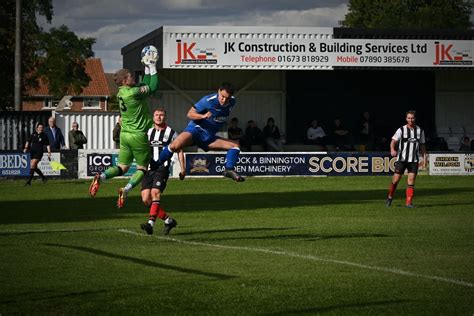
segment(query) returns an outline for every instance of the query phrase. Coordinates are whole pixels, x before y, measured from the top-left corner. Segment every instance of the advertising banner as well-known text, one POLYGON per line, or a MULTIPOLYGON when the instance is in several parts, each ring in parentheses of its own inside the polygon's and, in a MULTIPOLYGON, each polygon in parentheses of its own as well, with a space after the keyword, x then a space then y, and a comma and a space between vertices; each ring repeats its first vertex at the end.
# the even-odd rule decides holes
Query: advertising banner
POLYGON ((232 69, 330 69, 334 67, 415 67, 473 67, 473 41, 465 40, 419 40, 375 39, 342 39, 318 38, 305 34, 260 34, 250 34, 242 36, 228 37, 216 32, 215 36, 199 37, 199 33, 194 37, 179 38, 175 34, 165 33, 163 47, 163 68, 195 68, 204 69, 209 68, 232 69))
MULTIPOLYGON (((90 149, 82 149, 78 151, 78 178, 82 179, 89 178, 93 177, 96 173, 100 173, 106 170, 108 167, 118 165, 118 157, 119 149, 111 149, 98 150, 90 149)), ((170 171, 170 177, 177 177, 179 172, 179 168, 178 163, 173 163, 177 160, 173 156, 172 165, 170 171)), ((134 159, 129 171, 120 177, 129 177, 135 173, 137 165, 134 159)))
POLYGON ((433 153, 430 153, 429 158, 429 175, 474 175, 474 153, 441 153, 437 154, 433 153))
MULTIPOLYGON (((388 153, 334 153, 317 152, 313 153, 242 153, 239 157, 235 170, 240 174, 246 176, 336 176, 359 175, 388 175, 393 173, 395 158, 390 157, 388 153)), ((225 168, 225 153, 186 153, 186 171, 188 176, 221 176, 225 168)))
MULTIPOLYGON (((46 153, 44 153, 42 159, 38 162, 38 167, 42 172, 45 176, 60 176, 61 174, 60 170, 56 171, 51 168, 51 164, 46 153)), ((60 153, 58 152, 52 152, 51 155, 51 161, 61 162, 60 153)))
POLYGON ((0 152, 0 176, 4 177, 27 176, 29 175, 30 165, 30 153, 16 152, 0 152))
MULTIPOLYGON (((107 154, 99 153, 92 153, 86 155, 87 161, 87 171, 86 173, 88 177, 93 177, 96 173, 100 173, 104 171, 109 167, 118 165, 118 153, 107 154)), ((136 170, 136 164, 134 160, 129 170, 122 176, 126 177, 134 174, 136 170)))

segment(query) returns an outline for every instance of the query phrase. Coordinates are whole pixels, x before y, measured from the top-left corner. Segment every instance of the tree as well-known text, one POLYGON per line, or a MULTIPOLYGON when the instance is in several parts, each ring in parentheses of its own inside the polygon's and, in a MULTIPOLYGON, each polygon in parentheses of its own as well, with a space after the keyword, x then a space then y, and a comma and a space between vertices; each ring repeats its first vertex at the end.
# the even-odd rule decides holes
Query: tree
MULTIPOLYGON (((47 72, 43 64, 48 62, 55 55, 47 53, 52 51, 53 42, 51 47, 47 48, 44 39, 48 36, 45 34, 56 36, 56 34, 52 34, 53 30, 46 32, 37 24, 37 16, 43 16, 49 24, 52 22, 53 12, 52 0, 22 0, 22 34, 21 38, 22 46, 22 90, 25 91, 26 87, 37 87, 40 76, 43 76, 49 82, 60 82, 54 78, 58 73, 53 71, 47 72), (42 69, 41 73, 37 70, 42 69)), ((15 0, 2 0, 0 4, 0 57, 0 75, 4 81, 0 88, 0 110, 13 109, 14 103, 14 82, 13 78, 14 72, 15 30, 15 0)), ((75 41, 74 36, 69 36, 61 43, 66 46, 70 45, 81 48, 81 52, 77 53, 78 59, 73 61, 70 58, 63 67, 73 69, 72 73, 77 74, 81 72, 77 70, 78 65, 84 69, 84 60, 85 56, 92 56, 91 46, 94 42, 93 38, 84 40, 91 45, 87 48, 83 45, 76 46, 72 45, 75 41)), ((74 76, 72 83, 68 81, 63 84, 76 87, 77 83, 74 76)), ((84 80, 80 75, 78 79, 81 85, 87 85, 84 80)), ((64 86, 59 89, 54 89, 55 95, 59 91, 64 91, 64 86)), ((58 29, 68 33, 68 30, 61 27, 58 29)), ((53 65, 50 61, 48 65, 53 65)))
POLYGON ((426 28, 437 29, 469 29, 473 26, 470 20, 471 11, 473 7, 471 0, 365 0, 349 0, 349 10, 341 24, 345 27, 368 28, 405 28, 422 29, 426 28))
POLYGON ((93 38, 79 38, 64 25, 58 28, 52 28, 49 32, 40 34, 41 41, 38 46, 38 65, 36 74, 47 81, 50 94, 57 98, 64 96, 66 94, 77 94, 81 93, 83 87, 87 86, 91 78, 85 73, 85 59, 93 56, 92 47, 95 41, 93 38))

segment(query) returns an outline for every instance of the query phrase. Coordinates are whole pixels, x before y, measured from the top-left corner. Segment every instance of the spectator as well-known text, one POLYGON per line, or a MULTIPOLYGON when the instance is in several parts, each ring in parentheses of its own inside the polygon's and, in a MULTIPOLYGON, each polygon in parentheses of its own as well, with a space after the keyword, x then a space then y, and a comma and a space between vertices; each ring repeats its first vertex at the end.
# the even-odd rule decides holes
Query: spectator
POLYGON ((318 121, 316 119, 311 122, 311 126, 308 128, 307 133, 306 141, 304 141, 308 144, 312 144, 317 145, 323 147, 322 149, 324 149, 326 145, 326 140, 327 136, 325 132, 322 127, 318 125, 318 121))
POLYGON ((467 152, 471 151, 471 146, 469 137, 465 136, 464 138, 463 136, 463 141, 462 141, 460 146, 459 151, 467 151, 467 152))
POLYGON ((237 142, 242 146, 244 136, 242 129, 239 127, 238 126, 238 120, 235 116, 231 121, 230 126, 228 129, 228 138, 237 142))
POLYGON ((87 139, 81 130, 79 130, 79 127, 77 122, 73 122, 72 124, 72 128, 69 132, 69 149, 75 149, 75 150, 79 149, 83 149, 85 144, 87 143, 87 139))
POLYGON ((56 126, 56 121, 54 117, 50 117, 48 120, 48 124, 49 126, 45 128, 44 133, 47 135, 51 149, 52 150, 57 150, 65 147, 65 141, 64 137, 60 128, 56 126))
POLYGON ((266 146, 267 151, 274 151, 279 152, 283 151, 281 137, 279 129, 274 123, 274 120, 271 116, 267 121, 267 125, 264 127, 263 132, 263 138, 265 142, 266 146))
POLYGON ((359 122, 358 131, 358 138, 360 144, 363 148, 360 150, 373 150, 374 144, 374 129, 373 122, 370 118, 370 113, 366 110, 361 116, 361 118, 359 122))
POLYGON ((113 130, 113 140, 115 144, 115 148, 120 148, 120 141, 121 123, 121 116, 119 115, 117 122, 113 130))
POLYGON ((258 128, 256 124, 253 120, 249 120, 245 131, 245 142, 248 151, 252 151, 252 146, 256 145, 261 146, 262 146, 262 131, 258 128))
POLYGON ((338 150, 353 150, 352 138, 349 130, 343 126, 342 122, 340 118, 336 118, 334 121, 334 125, 332 133, 333 140, 338 150))
POLYGON ((447 142, 444 137, 440 137, 439 140, 440 144, 439 149, 441 151, 449 151, 448 143, 447 142))

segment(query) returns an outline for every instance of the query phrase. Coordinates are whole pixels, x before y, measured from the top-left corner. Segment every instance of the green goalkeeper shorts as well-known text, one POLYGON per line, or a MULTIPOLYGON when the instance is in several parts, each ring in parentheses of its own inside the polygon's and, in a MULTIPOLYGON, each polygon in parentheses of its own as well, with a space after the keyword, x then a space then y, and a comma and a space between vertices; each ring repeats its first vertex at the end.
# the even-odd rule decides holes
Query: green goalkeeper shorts
POLYGON ((130 133, 122 131, 120 135, 120 147, 119 158, 118 160, 119 164, 126 165, 130 166, 135 158, 137 165, 140 166, 147 167, 149 163, 150 155, 150 147, 148 143, 147 135, 144 133, 130 133))

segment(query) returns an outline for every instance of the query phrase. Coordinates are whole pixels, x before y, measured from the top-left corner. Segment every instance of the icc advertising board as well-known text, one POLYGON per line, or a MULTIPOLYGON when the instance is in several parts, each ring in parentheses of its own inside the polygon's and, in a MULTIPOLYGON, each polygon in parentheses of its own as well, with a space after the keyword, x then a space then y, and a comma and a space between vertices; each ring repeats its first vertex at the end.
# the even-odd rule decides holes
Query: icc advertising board
POLYGON ((168 38, 164 39, 163 68, 212 68, 243 69, 247 68, 278 69, 310 69, 339 67, 428 67, 473 67, 473 41, 465 40, 407 40, 385 39, 339 39, 305 38, 286 36, 280 36, 269 34, 268 37, 256 38, 252 36, 236 38, 168 38))

